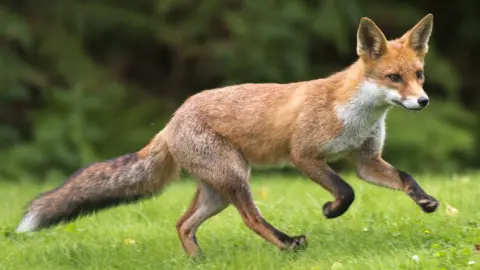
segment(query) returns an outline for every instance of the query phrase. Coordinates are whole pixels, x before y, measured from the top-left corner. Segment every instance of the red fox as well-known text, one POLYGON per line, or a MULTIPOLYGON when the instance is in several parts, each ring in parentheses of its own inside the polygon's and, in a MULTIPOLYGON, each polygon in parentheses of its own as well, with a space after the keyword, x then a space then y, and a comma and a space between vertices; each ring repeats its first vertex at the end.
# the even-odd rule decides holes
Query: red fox
POLYGON ((356 50, 358 59, 347 68, 325 78, 285 84, 267 83, 249 83, 205 90, 190 97, 175 112, 163 130, 159 131, 145 147, 137 152, 102 162, 94 163, 72 175, 63 185, 39 196, 30 203, 23 219, 17 228, 17 232, 29 232, 68 222, 103 209, 157 195, 165 186, 178 177, 181 168, 196 179, 197 189, 189 208, 178 221, 176 226, 179 238, 187 255, 194 256, 203 254, 196 240, 196 232, 200 225, 232 204, 238 211, 247 227, 263 238, 282 250, 294 250, 307 246, 305 235, 289 236, 266 221, 255 204, 249 184, 251 166, 289 163, 310 179, 330 192, 334 199, 322 205, 325 218, 337 218, 347 211, 354 200, 354 190, 327 165, 330 160, 347 157, 355 162, 358 177, 376 185, 405 192, 426 213, 434 212, 440 204, 435 198, 427 194, 411 175, 392 166, 382 159, 382 149, 386 135, 385 120, 388 111, 396 106, 409 110, 423 110, 430 101, 423 89, 424 79, 424 58, 428 51, 428 43, 433 27, 433 14, 428 14, 400 38, 388 40, 372 20, 364 17, 359 21, 356 50))

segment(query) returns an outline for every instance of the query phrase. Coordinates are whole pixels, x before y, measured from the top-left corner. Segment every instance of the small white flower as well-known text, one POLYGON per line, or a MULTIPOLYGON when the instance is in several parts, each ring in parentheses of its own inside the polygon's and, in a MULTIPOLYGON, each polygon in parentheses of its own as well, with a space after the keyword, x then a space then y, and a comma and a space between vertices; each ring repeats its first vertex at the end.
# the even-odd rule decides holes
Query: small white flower
POLYGON ((364 228, 363 229, 364 232, 368 231, 368 228, 366 227, 364 228))
POLYGON ((413 254, 412 259, 417 262, 419 261, 419 256, 415 255, 414 256, 413 254))
POLYGON ((468 265, 472 265, 475 264, 475 261, 470 261, 469 260, 468 265))

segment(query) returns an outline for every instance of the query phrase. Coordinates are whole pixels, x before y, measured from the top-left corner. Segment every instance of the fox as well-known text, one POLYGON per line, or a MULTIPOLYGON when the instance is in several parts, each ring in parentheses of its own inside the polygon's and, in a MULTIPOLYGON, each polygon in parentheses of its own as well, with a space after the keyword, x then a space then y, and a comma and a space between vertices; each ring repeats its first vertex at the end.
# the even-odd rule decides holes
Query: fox
POLYGON ((429 105, 429 98, 423 88, 425 78, 424 61, 429 49, 429 41, 433 27, 433 14, 429 13, 399 38, 388 40, 378 26, 368 17, 361 17, 357 30, 356 49, 357 59, 344 69, 322 78, 288 83, 244 83, 203 90, 187 98, 171 116, 164 127, 142 148, 135 152, 108 160, 96 162, 78 170, 59 186, 41 194, 30 201, 16 230, 19 233, 33 232, 77 219, 110 208, 158 196, 166 186, 179 178, 182 169, 194 179, 197 187, 190 205, 176 223, 176 230, 181 244, 187 256, 197 257, 203 254, 196 237, 197 230, 207 220, 233 204, 244 223, 251 231, 281 250, 297 250, 308 246, 306 235, 290 235, 278 229, 266 220, 256 205, 250 186, 251 168, 255 166, 289 164, 309 179, 329 192, 333 199, 324 203, 321 212, 326 219, 338 218, 348 211, 355 199, 354 189, 327 164, 342 159, 353 161, 357 177, 369 183, 392 190, 402 191, 411 198, 424 213, 434 213, 439 205, 439 201, 427 193, 410 174, 393 166, 382 158, 386 132, 386 116, 394 107, 412 111, 422 111, 429 105))

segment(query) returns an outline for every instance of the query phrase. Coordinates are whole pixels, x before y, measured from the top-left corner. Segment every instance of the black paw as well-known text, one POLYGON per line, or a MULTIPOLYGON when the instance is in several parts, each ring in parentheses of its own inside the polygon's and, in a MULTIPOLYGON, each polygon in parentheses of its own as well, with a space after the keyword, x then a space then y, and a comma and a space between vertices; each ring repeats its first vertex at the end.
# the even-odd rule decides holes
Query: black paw
POLYGON ((337 202, 335 205, 333 202, 328 202, 323 205, 323 214, 326 218, 331 219, 336 218, 344 214, 349 208, 352 202, 353 201, 340 201, 340 203, 337 202))
POLYGON ((337 217, 332 215, 332 211, 330 210, 331 208, 332 202, 328 202, 323 205, 323 215, 327 218, 332 218, 337 217))
POLYGON ((306 238, 306 236, 302 235, 298 235, 300 236, 294 236, 292 237, 293 241, 291 244, 290 249, 295 251, 296 250, 301 250, 305 249, 308 245, 306 238))
POLYGON ((433 197, 429 195, 423 195, 422 197, 417 200, 416 201, 416 202, 421 208, 424 212, 429 213, 435 212, 439 205, 439 202, 433 197))

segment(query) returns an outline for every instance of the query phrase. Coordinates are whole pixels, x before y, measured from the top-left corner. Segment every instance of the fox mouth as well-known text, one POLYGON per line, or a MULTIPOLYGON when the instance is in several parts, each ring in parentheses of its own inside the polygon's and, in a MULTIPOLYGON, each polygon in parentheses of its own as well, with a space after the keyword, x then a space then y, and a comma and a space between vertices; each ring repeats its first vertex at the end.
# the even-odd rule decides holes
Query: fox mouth
POLYGON ((418 107, 410 108, 405 106, 401 101, 397 100, 392 100, 392 101, 395 105, 399 105, 398 106, 403 108, 409 111, 420 111, 424 109, 424 107, 418 107))

